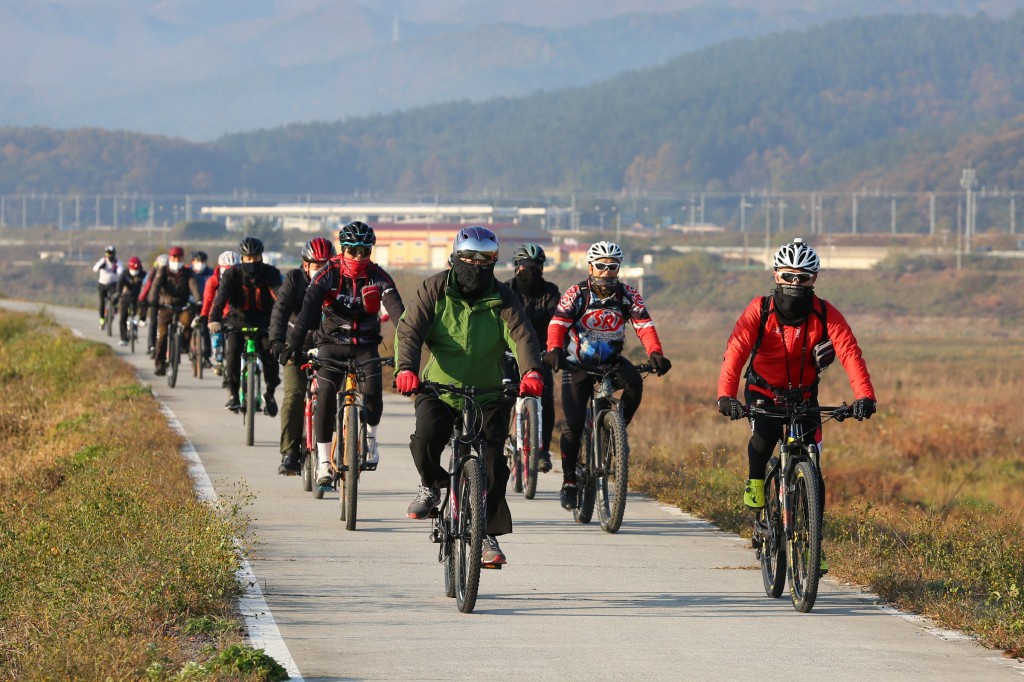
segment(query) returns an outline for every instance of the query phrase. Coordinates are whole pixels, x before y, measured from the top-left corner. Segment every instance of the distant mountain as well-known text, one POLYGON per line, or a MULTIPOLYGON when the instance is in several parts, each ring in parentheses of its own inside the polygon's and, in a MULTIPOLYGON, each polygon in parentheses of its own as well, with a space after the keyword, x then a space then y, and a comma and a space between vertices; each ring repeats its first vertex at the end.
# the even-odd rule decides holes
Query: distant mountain
POLYGON ((223 134, 296 122, 331 121, 455 100, 481 100, 591 84, 630 70, 647 67, 733 37, 754 37, 785 29, 799 29, 841 17, 886 12, 987 12, 998 17, 1023 0, 856 0, 831 2, 808 0, 604 0, 520 0, 512 2, 493 0, 251 0, 229 3, 194 0, 0 0, 0 125, 124 129, 204 140, 223 134))
MULTIPOLYGON (((662 192, 859 187, 879 177, 906 188, 954 188, 963 163, 986 164, 985 176, 1005 187, 1019 187, 1024 179, 1021 130, 1024 126, 1024 12, 1007 18, 903 16, 848 19, 808 30, 726 42, 651 68, 631 72, 592 86, 479 102, 455 102, 388 114, 331 122, 300 124, 230 135, 203 146, 169 138, 90 130, 0 129, 0 192, 162 192, 247 190, 276 193, 435 193, 615 191, 662 192)), ((485 61, 487 40, 466 47, 478 60, 466 63, 467 72, 485 61)), ((304 87, 296 74, 295 93, 304 87)))

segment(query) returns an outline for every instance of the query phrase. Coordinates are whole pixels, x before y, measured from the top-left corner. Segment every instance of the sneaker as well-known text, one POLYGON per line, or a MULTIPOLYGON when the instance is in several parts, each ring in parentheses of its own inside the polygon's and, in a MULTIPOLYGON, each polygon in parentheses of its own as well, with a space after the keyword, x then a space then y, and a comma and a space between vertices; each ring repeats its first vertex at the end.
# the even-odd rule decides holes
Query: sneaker
POLYGON ((279 465, 278 472, 281 475, 296 475, 300 473, 300 465, 298 456, 294 453, 286 453, 282 458, 281 464, 279 465))
POLYGON ((764 485, 764 480, 760 479, 749 479, 746 481, 743 499, 745 506, 752 509, 760 509, 765 506, 764 485))
POLYGON ((204 369, 209 369, 213 368, 213 365, 211 361, 207 358, 203 358, 202 361, 202 365, 204 369))
POLYGON ((225 405, 225 409, 229 410, 233 412, 237 412, 241 409, 241 405, 237 397, 233 395, 229 399, 225 405))
POLYGON ((118 345, 122 347, 126 347, 128 345, 128 341, 124 340, 120 340, 118 344, 118 345))
POLYGON ((269 417, 275 417, 278 412, 278 407, 273 395, 266 392, 264 395, 264 405, 263 412, 269 417))
POLYGON ((158 365, 155 369, 154 374, 157 376, 166 376, 166 365, 158 365))
POLYGON ((220 376, 223 374, 223 368, 222 364, 217 364, 213 366, 213 371, 215 375, 220 376))
POLYGON ((546 452, 544 452, 538 455, 538 471, 541 473, 546 473, 552 471, 552 464, 550 454, 546 452))
POLYGON ((333 486, 334 479, 333 474, 330 469, 330 464, 327 462, 322 462, 318 464, 317 475, 317 483, 320 488, 329 488, 333 486))
POLYGON ((578 496, 578 490, 575 481, 564 481, 559 495, 560 503, 563 509, 570 511, 576 508, 578 496))
POLYGON ((503 565, 507 563, 507 560, 499 545, 496 537, 492 535, 486 535, 483 542, 481 562, 487 565, 503 565))
POLYGON ((378 467, 380 456, 376 438, 367 437, 367 452, 363 468, 364 470, 373 471, 378 467))
POLYGON ((99 328, 102 329, 105 327, 106 321, 105 323, 105 318, 101 317, 100 319, 99 317, 99 328))
POLYGON ((440 501, 440 493, 439 489, 420 485, 416 496, 407 509, 407 517, 415 519, 422 519, 427 518, 440 501))

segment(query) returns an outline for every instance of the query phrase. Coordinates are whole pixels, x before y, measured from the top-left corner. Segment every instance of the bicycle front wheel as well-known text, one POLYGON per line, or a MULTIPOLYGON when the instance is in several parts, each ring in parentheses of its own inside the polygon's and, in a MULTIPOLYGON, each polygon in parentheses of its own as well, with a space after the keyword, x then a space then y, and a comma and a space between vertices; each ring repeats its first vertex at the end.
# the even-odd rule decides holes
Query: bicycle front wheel
POLYGON ((192 330, 190 345, 190 358, 192 365, 192 369, 194 378, 202 379, 203 375, 202 356, 202 335, 199 329, 197 328, 192 330))
POLYGON ((616 411, 608 411, 596 428, 597 447, 596 486, 598 509, 601 526, 606 532, 613 533, 618 531, 623 520, 628 484, 628 459, 626 431, 621 414, 616 411))
POLYGON ((581 438, 580 455, 584 460, 577 465, 576 471, 577 493, 577 505, 573 512, 574 521, 585 525, 591 521, 595 503, 596 489, 592 468, 590 462, 594 455, 591 446, 592 435, 589 428, 585 428, 581 438))
POLYGON ((786 537, 782 522, 782 511, 780 503, 779 474, 778 468, 769 465, 765 480, 765 505, 755 525, 762 546, 756 551, 760 564, 764 588, 767 596, 778 599, 781 595, 786 583, 786 537))
POLYGON ((454 538, 453 554, 456 601, 459 612, 468 613, 474 610, 478 592, 481 567, 481 557, 485 518, 483 503, 482 476, 478 459, 467 459, 460 473, 456 478, 457 502, 453 516, 454 538))
POLYGON ((137 324, 133 321, 129 321, 129 328, 130 350, 134 355, 137 338, 137 324))
POLYGON ((170 333, 168 341, 168 349, 169 367, 167 373, 167 383, 170 388, 175 388, 180 360, 180 334, 176 329, 170 333))
POLYGON ((307 395, 304 408, 303 431, 301 445, 301 474, 303 489, 307 492, 312 491, 315 477, 316 451, 316 445, 313 433, 312 415, 315 408, 315 394, 307 395))
POLYGON ((523 426, 524 441, 522 445, 523 451, 518 458, 521 463, 523 480, 523 491, 525 499, 533 499, 536 493, 538 469, 538 461, 541 444, 541 427, 538 407, 539 401, 535 399, 528 399, 524 401, 522 416, 524 421, 523 426))
POLYGON ((246 382, 245 409, 246 446, 253 446, 254 442, 254 437, 255 415, 258 398, 258 381, 256 368, 254 362, 247 362, 246 382))
POLYGON ((805 613, 810 612, 814 605, 818 588, 821 551, 821 540, 820 493, 817 476, 813 464, 807 460, 798 463, 794 469, 793 490, 793 528, 792 539, 789 544, 789 573, 790 591, 795 610, 805 613))
POLYGON ((355 530, 356 526, 358 484, 360 475, 360 444, 362 427, 359 419, 358 408, 354 405, 344 407, 342 431, 343 436, 345 464, 347 469, 344 473, 344 484, 341 497, 341 520, 346 521, 346 530, 355 530))

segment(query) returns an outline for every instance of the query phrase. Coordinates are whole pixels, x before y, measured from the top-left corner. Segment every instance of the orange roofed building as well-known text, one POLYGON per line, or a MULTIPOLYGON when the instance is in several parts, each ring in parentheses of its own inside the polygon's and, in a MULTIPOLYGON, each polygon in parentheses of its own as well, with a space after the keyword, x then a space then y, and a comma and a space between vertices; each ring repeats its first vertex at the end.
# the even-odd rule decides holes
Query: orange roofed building
MULTIPOLYGON (((386 268, 407 268, 433 270, 446 269, 456 233, 466 225, 451 223, 399 223, 380 223, 373 225, 377 240, 372 259, 386 268)), ((500 247, 499 265, 509 265, 515 248, 521 244, 530 242, 541 244, 548 253, 548 264, 557 264, 560 260, 559 249, 552 248, 551 236, 543 230, 510 223, 485 225, 497 235, 500 247)))

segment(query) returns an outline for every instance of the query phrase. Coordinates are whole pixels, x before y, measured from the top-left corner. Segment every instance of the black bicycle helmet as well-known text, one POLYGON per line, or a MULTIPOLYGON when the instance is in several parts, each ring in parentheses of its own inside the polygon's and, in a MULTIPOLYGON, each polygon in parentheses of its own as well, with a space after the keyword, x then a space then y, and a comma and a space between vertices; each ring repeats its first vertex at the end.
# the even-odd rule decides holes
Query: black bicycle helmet
POLYGON ((342 247, 351 246, 358 246, 373 247, 376 242, 376 238, 373 228, 367 224, 360 221, 353 221, 341 227, 338 233, 338 240, 342 247))
POLYGON ((264 250, 264 245, 262 241, 255 237, 244 237, 239 244, 239 251, 242 256, 261 256, 264 250))
POLYGON ((518 266, 521 261, 528 260, 535 261, 542 265, 546 260, 546 255, 543 249, 539 244, 531 243, 527 243, 519 246, 515 251, 513 255, 513 265, 518 266))
POLYGON ((198 260, 204 263, 208 262, 208 256, 206 252, 201 250, 199 250, 192 252, 191 257, 192 261, 198 260))

